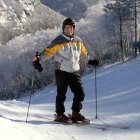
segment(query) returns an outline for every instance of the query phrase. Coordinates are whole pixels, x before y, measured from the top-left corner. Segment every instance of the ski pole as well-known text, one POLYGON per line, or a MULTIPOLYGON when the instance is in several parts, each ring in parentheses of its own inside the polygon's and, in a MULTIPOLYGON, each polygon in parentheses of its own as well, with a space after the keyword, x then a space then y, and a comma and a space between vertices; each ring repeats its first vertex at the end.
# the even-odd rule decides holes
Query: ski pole
POLYGON ((96 64, 95 66, 95 97, 96 109, 96 114, 95 118, 98 118, 97 113, 97 86, 96 73, 96 64))
POLYGON ((28 110, 27 109, 26 121, 27 123, 29 112, 31 101, 31 97, 34 92, 34 81, 35 71, 35 67, 34 69, 34 73, 32 79, 32 83, 31 88, 32 90, 29 97, 28 110))
POLYGON ((97 59, 93 59, 95 60, 90 59, 88 62, 88 64, 92 65, 93 67, 94 65, 95 71, 95 96, 96 110, 96 114, 95 118, 98 118, 97 113, 97 86, 96 73, 96 66, 99 66, 99 60, 97 59))
POLYGON ((41 71, 42 73, 43 69, 40 63, 40 55, 43 54, 44 51, 40 53, 38 52, 36 52, 36 55, 35 55, 37 59, 38 60, 35 60, 33 61, 34 71, 32 79, 32 83, 31 88, 32 90, 30 94, 29 100, 27 113, 26 118, 26 123, 28 119, 29 112, 31 101, 31 97, 34 92, 34 81, 35 73, 35 69, 37 69, 40 73, 41 71))

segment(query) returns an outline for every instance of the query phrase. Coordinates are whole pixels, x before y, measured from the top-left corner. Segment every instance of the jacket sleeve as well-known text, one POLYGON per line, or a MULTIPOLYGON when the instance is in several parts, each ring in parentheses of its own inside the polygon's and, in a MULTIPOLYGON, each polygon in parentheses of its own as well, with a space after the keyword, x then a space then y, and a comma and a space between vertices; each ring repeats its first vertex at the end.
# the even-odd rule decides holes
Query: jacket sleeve
POLYGON ((82 42, 80 46, 81 46, 81 52, 83 56, 87 56, 87 52, 86 48, 82 42))
POLYGON ((85 46, 81 38, 80 37, 76 37, 78 38, 78 46, 80 46, 81 52, 81 53, 83 56, 87 56, 87 51, 85 46))
POLYGON ((44 53, 48 58, 48 56, 52 56, 56 54, 60 49, 66 45, 65 41, 63 40, 62 35, 60 35, 54 39, 48 47, 44 49, 44 53))
POLYGON ((50 45, 45 48, 44 51, 45 56, 49 57, 50 56, 54 55, 55 54, 55 50, 54 47, 56 44, 53 40, 50 45))

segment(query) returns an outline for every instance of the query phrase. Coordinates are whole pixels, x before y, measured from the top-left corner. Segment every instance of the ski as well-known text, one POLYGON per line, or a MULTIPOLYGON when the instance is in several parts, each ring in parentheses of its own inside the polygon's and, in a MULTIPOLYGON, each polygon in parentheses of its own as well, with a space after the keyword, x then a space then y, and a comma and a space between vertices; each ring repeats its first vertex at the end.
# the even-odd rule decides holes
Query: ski
MULTIPOLYGON (((90 120, 86 118, 85 119, 81 121, 73 122, 74 123, 89 124, 90 124, 90 120)), ((68 114, 68 116, 70 119, 71 121, 72 119, 72 115, 70 114, 68 114)))
POLYGON ((53 122, 54 123, 66 125, 73 125, 77 127, 89 127, 93 128, 100 129, 103 131, 111 129, 125 129, 123 130, 128 129, 130 128, 130 125, 118 125, 104 124, 90 122, 86 121, 88 122, 84 121, 83 123, 83 121, 73 122, 71 120, 67 122, 61 122, 55 121, 52 117, 38 116, 36 116, 40 118, 49 120, 53 122))
POLYGON ((63 120, 59 121, 59 119, 58 121, 57 114, 54 114, 54 121, 66 124, 71 124, 72 122, 70 118, 67 119, 69 120, 65 120, 61 121, 63 120))
POLYGON ((129 129, 130 128, 130 124, 116 124, 118 125, 113 124, 109 124, 100 119, 95 119, 99 121, 98 124, 104 125, 105 126, 109 128, 113 128, 124 129, 129 129), (99 124, 99 122, 100 122, 100 123, 99 124))
POLYGON ((72 124, 79 127, 87 127, 99 129, 102 129, 103 131, 113 129, 123 129, 123 130, 131 128, 128 126, 124 126, 126 125, 122 126, 118 126, 110 125, 100 124, 96 123, 98 124, 94 123, 87 124, 79 123, 79 122, 75 124, 72 124))
POLYGON ((67 122, 59 122, 54 120, 54 119, 50 117, 40 116, 36 116, 42 119, 49 120, 50 121, 54 124, 68 125, 69 127, 69 125, 78 127, 82 127, 86 126, 87 127, 91 127, 96 129, 100 129, 100 130, 104 131, 108 129, 108 127, 99 125, 90 125, 90 123, 83 122, 79 122, 79 121, 74 123, 74 122, 71 121, 71 120, 67 122))
POLYGON ((69 125, 70 124, 71 126, 72 122, 71 120, 64 122, 56 121, 54 118, 50 117, 48 117, 39 115, 35 117, 39 117, 39 118, 52 121, 54 123, 60 124, 64 124, 69 125))
POLYGON ((125 129, 129 129, 130 127, 130 125, 113 125, 109 124, 105 124, 103 125, 110 127, 108 128, 112 128, 125 129))
POLYGON ((89 128, 101 129, 103 131, 108 130, 110 128, 108 126, 97 124, 89 123, 78 122, 71 124, 77 127, 89 127, 87 128, 91 127, 89 128))

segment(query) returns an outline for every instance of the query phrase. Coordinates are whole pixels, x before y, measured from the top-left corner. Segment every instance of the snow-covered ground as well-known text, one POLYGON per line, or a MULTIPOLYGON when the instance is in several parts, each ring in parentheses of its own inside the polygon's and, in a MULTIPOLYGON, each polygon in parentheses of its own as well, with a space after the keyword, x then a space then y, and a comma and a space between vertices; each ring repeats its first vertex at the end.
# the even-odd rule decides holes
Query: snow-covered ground
MULTIPOLYGON (((16 140, 14 139, 26 140, 84 140, 140 140, 140 110, 139 106, 140 100, 140 58, 136 58, 138 59, 131 60, 127 62, 114 64, 115 65, 105 66, 97 69, 97 76, 98 110, 98 119, 95 119, 95 106, 94 71, 82 77, 85 91, 86 95, 85 100, 83 103, 83 109, 81 113, 91 120, 92 123, 98 124, 103 122, 114 126, 129 125, 130 127, 129 129, 125 129, 113 128, 111 127, 104 131, 100 129, 95 128, 87 126, 78 127, 74 125, 65 125, 56 123, 52 121, 53 115, 55 110, 55 106, 56 86, 52 85, 48 86, 44 90, 36 92, 32 97, 29 115, 27 124, 26 121, 26 116, 28 104, 29 97, 25 97, 19 100, 7 101, 0 101, 0 136, 2 140, 16 140), (43 119, 38 116, 45 116, 49 119, 43 119)), ((71 113, 72 94, 70 90, 68 90, 67 99, 65 103, 66 109, 66 114, 71 113)))

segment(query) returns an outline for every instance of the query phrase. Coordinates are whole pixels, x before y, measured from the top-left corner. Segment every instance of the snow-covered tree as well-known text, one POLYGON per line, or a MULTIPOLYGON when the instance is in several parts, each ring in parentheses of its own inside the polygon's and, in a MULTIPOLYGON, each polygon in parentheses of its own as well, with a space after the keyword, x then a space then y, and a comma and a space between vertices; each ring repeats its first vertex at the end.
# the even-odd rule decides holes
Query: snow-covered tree
POLYGON ((114 1, 106 5, 105 8, 106 16, 108 20, 107 28, 109 33, 111 33, 111 37, 113 34, 113 41, 111 38, 110 41, 119 46, 121 59, 123 60, 126 54, 127 47, 128 42, 133 38, 134 31, 133 33, 134 13, 134 8, 135 0, 114 0, 114 1), (110 21, 112 22, 109 22, 110 21))

